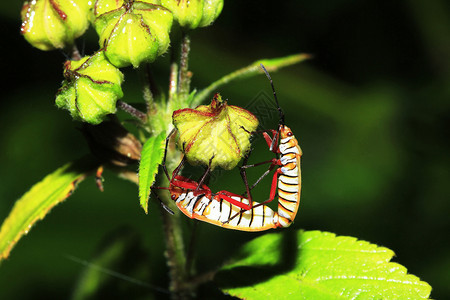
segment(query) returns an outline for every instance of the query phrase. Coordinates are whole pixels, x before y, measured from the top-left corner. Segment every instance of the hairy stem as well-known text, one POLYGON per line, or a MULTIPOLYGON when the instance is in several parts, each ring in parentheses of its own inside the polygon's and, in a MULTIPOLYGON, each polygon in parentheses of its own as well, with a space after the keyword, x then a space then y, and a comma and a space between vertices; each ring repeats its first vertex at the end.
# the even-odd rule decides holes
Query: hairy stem
POLYGON ((190 279, 190 280, 185 283, 185 284, 187 287, 188 285, 191 290, 197 288, 199 285, 212 281, 217 272, 218 271, 214 270, 199 275, 190 279))
POLYGON ((163 221, 164 233, 166 245, 166 250, 165 254, 167 261, 171 281, 170 284, 169 289, 172 295, 172 299, 177 300, 184 299, 188 299, 187 289, 185 289, 186 275, 185 265, 186 265, 184 245, 181 226, 180 225, 180 213, 178 212, 173 215, 168 214, 161 206, 161 212, 163 221))
POLYGON ((130 114, 130 115, 144 123, 147 121, 147 115, 134 107, 120 100, 118 100, 116 106, 117 104, 117 108, 119 108, 130 114))
MULTIPOLYGON (((161 205, 160 209, 163 221, 163 227, 166 246, 166 250, 165 254, 169 270, 170 280, 169 289, 171 293, 172 299, 176 300, 189 299, 189 291, 192 290, 192 285, 188 284, 186 268, 186 263, 183 237, 182 232, 182 228, 180 225, 180 214, 178 211, 173 215, 169 214, 161 205)), ((118 176, 122 178, 138 184, 138 177, 136 172, 121 168, 113 168, 112 170, 116 172, 118 176)), ((172 201, 168 193, 164 193, 159 195, 166 205, 172 201)), ((163 182, 168 183, 164 179, 163 182)))
POLYGON ((178 92, 179 96, 183 97, 188 95, 189 91, 190 83, 190 75, 188 69, 188 63, 190 48, 190 38, 187 33, 183 32, 182 35, 181 47, 180 66, 179 75, 178 88, 178 92))
POLYGON ((170 68, 170 72, 169 95, 169 101, 172 101, 175 95, 176 95, 178 83, 177 77, 178 73, 178 67, 177 63, 173 62, 172 61, 170 68))

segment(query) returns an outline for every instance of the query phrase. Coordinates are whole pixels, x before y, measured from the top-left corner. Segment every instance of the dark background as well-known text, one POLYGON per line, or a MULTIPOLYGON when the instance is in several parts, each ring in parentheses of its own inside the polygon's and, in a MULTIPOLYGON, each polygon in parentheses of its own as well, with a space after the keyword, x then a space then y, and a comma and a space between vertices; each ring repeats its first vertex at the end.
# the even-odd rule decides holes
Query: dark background
MULTIPOLYGON (((433 288, 432 297, 436 299, 450 298, 450 258, 449 145, 448 133, 450 100, 450 3, 444 0, 426 1, 366 1, 346 0, 324 1, 229 1, 225 3, 222 14, 213 26, 193 31, 190 67, 194 74, 193 87, 200 88, 228 73, 261 58, 269 58, 304 52, 314 54, 314 59, 272 74, 286 118, 303 150, 303 188, 301 208, 292 229, 322 230, 356 237, 395 250, 395 261, 407 267, 409 272, 430 283, 433 288)), ((93 262, 100 246, 125 235, 132 238, 131 263, 114 265, 114 270, 164 287, 167 278, 163 255, 164 245, 158 206, 151 203, 149 216, 139 207, 136 187, 106 172, 105 193, 99 193, 92 179, 84 182, 72 197, 57 207, 25 237, 21 240, 0 268, 0 299, 68 298, 85 267, 67 256, 93 262)), ((60 51, 42 52, 29 46, 19 34, 19 2, 0 4, 2 87, 0 117, 0 221, 6 217, 14 202, 33 184, 60 166, 85 154, 88 148, 68 113, 54 107, 54 95, 62 80, 62 64, 65 59, 60 51)), ((227 230, 200 223, 197 232, 198 270, 208 270, 223 263, 239 245, 258 235, 227 230)), ((264 75, 227 85, 219 91, 232 105, 248 106, 264 92, 270 96, 270 87, 264 75)), ((224 189, 240 193, 241 179, 235 171, 218 173, 211 184, 213 190, 224 189)), ((139 77, 128 69, 124 86, 125 102, 141 102, 139 77)), ((167 56, 155 64, 155 74, 164 74, 156 79, 164 90, 167 85, 167 56)), ((97 48, 93 30, 87 37, 77 40, 88 55, 97 48)), ((145 297, 152 293, 151 289, 136 285, 129 296, 145 297)), ((255 192, 255 197, 266 198, 269 181, 264 181, 255 192)), ((277 115, 265 119, 264 124, 273 128, 278 122, 277 115)), ((265 153, 255 152, 254 161, 262 160, 265 153)), ((194 223, 186 218, 185 225, 189 233, 194 223)), ((265 145, 258 140, 254 148, 261 149, 265 145)))

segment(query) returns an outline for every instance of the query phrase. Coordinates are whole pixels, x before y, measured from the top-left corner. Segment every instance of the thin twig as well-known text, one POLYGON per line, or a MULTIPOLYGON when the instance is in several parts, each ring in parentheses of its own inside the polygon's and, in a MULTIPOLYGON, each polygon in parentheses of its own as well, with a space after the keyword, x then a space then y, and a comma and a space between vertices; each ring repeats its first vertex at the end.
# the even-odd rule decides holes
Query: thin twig
POLYGON ((134 107, 125 102, 118 100, 116 105, 119 108, 130 114, 130 115, 144 123, 147 121, 147 115, 134 107))
POLYGON ((196 289, 199 285, 212 281, 217 272, 215 269, 214 271, 210 271, 199 275, 195 277, 194 277, 188 281, 185 282, 185 285, 186 289, 190 289, 192 290, 196 289))

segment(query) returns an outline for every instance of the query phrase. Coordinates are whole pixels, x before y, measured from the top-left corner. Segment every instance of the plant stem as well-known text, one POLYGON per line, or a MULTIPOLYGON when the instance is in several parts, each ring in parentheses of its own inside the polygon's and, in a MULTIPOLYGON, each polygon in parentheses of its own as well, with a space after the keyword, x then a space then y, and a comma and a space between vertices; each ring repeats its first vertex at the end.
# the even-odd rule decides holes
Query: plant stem
POLYGON ((217 272, 217 270, 212 270, 214 271, 211 271, 204 273, 192 278, 187 282, 184 284, 187 286, 192 290, 198 287, 199 285, 212 281, 217 272))
POLYGON ((169 95, 169 102, 173 100, 174 96, 176 95, 178 82, 177 78, 178 72, 178 67, 177 63, 173 62, 172 61, 170 68, 170 72, 169 95))
POLYGON ((188 299, 188 291, 185 287, 186 279, 186 273, 185 266, 186 264, 184 246, 181 227, 180 224, 180 213, 178 212, 173 215, 168 214, 161 206, 161 211, 165 236, 166 246, 166 250, 165 255, 167 260, 167 264, 169 268, 169 273, 171 281, 170 284, 169 289, 172 295, 173 300, 188 299))
MULTIPOLYGON (((192 289, 192 285, 188 284, 186 268, 186 263, 183 238, 182 233, 182 228, 180 225, 180 213, 177 211, 174 215, 170 215, 161 205, 160 209, 163 221, 163 227, 166 245, 166 250, 165 254, 169 270, 170 280, 169 289, 173 300, 189 299, 188 293, 192 289)), ((112 168, 121 178, 131 181, 138 185, 140 183, 136 172, 121 168, 112 168)), ((166 205, 172 201, 166 192, 165 194, 159 195, 166 205)))
POLYGON ((147 115, 134 107, 120 100, 118 100, 116 105, 119 108, 130 114, 130 115, 144 123, 147 121, 147 115))
POLYGON ((190 48, 190 39, 189 35, 185 32, 183 32, 182 35, 181 47, 180 66, 179 74, 178 89, 178 93, 181 97, 185 96, 189 93, 190 81, 190 76, 188 70, 188 63, 190 48))

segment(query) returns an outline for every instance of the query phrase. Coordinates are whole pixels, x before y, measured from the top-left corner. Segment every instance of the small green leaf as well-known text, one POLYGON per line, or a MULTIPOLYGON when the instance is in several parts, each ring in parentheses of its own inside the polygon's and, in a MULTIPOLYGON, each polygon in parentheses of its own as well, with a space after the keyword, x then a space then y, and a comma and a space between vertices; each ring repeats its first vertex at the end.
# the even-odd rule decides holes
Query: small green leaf
POLYGON ((430 285, 413 275, 407 274, 407 268, 390 261, 394 254, 392 250, 350 237, 344 236, 338 237, 332 233, 316 231, 300 231, 283 234, 268 234, 247 243, 236 257, 234 262, 225 266, 216 278, 223 291, 233 296, 248 299, 389 299, 428 299, 431 291, 430 285))
POLYGON ((32 226, 39 220, 43 219, 51 209, 71 195, 79 182, 83 180, 89 173, 96 170, 99 165, 90 159, 86 158, 73 162, 69 163, 47 176, 40 182, 36 184, 16 202, 9 215, 4 221, 0 230, 0 260, 7 258, 11 250, 22 236, 28 233, 32 226))
POLYGON ((275 71, 281 68, 295 64, 311 58, 311 55, 307 54, 296 54, 284 57, 271 59, 262 59, 255 62, 245 67, 231 73, 214 82, 206 88, 200 91, 195 97, 193 104, 195 106, 201 103, 212 93, 216 91, 219 87, 224 85, 230 82, 235 80, 247 78, 258 74, 263 73, 263 71, 260 66, 261 62, 268 71, 275 71))
POLYGON ((164 147, 165 133, 163 132, 158 135, 150 137, 145 143, 142 150, 140 163, 139 170, 139 193, 140 203, 146 214, 148 213, 148 200, 150 193, 150 188, 154 181, 156 175, 158 171, 158 166, 162 161, 164 153, 164 147))

